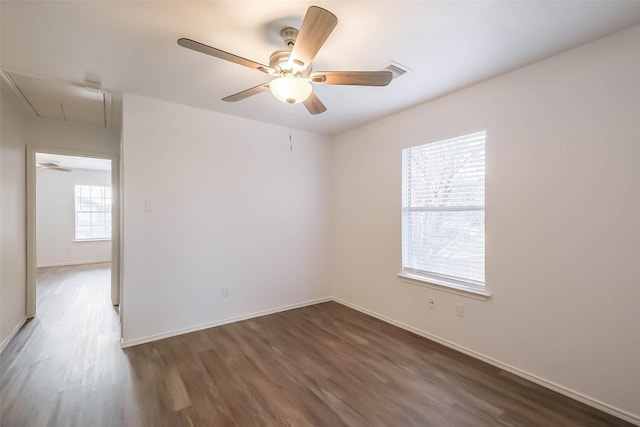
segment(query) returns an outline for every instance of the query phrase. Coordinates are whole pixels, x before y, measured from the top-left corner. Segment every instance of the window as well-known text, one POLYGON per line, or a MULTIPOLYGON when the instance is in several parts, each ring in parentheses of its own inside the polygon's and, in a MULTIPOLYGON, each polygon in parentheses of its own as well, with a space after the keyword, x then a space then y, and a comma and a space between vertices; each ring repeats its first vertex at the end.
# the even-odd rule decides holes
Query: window
POLYGON ((484 290, 485 272, 484 266, 485 238, 485 131, 460 137, 404 149, 402 153, 402 248, 403 274, 415 277, 431 283, 470 290, 484 290))
POLYGON ((75 240, 107 239, 111 239, 111 220, 112 200, 111 187, 107 186, 75 185, 75 240))

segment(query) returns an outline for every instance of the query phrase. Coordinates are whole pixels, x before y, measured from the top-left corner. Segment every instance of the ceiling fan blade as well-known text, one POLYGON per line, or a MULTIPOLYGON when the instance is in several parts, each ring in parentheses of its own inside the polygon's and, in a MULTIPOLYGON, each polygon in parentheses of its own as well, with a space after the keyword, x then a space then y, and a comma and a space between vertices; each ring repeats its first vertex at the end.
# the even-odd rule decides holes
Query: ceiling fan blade
POLYGON ((177 42, 180 46, 202 53, 221 59, 261 71, 268 74, 274 73, 274 70, 263 64, 238 56, 216 48, 204 44, 187 38, 180 38, 177 42))
POLYGON ((289 59, 289 64, 304 68, 308 66, 331 33, 337 24, 337 17, 330 12, 317 6, 311 6, 307 11, 302 23, 289 59))
POLYGON ((320 114, 326 111, 326 108, 314 92, 311 92, 310 96, 302 103, 312 115, 320 114))
POLYGON ((39 163, 36 165, 38 168, 45 169, 58 171, 67 172, 71 172, 72 170, 67 168, 61 167, 54 163, 39 163))
POLYGON ((254 95, 269 90, 269 83, 264 83, 251 88, 226 97, 221 100, 223 101, 230 102, 234 102, 239 101, 254 95))
POLYGON ((313 72, 310 76, 312 82, 317 84, 340 85, 382 86, 386 86, 391 82, 393 75, 391 71, 332 71, 330 72, 313 72))

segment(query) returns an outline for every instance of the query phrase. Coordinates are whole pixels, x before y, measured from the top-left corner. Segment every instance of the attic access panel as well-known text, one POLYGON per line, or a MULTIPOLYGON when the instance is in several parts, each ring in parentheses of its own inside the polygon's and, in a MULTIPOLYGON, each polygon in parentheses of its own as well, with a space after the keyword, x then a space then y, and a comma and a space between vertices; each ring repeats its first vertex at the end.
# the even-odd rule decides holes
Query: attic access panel
POLYGON ((0 74, 18 96, 22 98, 33 112, 40 117, 104 127, 111 126, 111 93, 104 90, 85 87, 51 79, 42 78, 18 73, 4 71, 0 74))

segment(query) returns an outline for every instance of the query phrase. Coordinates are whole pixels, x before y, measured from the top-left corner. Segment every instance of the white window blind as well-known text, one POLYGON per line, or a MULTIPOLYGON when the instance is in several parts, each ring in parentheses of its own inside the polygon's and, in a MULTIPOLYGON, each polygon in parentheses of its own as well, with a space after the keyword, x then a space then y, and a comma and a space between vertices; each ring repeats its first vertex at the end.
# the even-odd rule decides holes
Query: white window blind
POLYGON ((402 153, 402 210, 403 272, 420 276, 431 277, 446 282, 461 283, 477 287, 484 286, 485 274, 484 264, 485 238, 484 202, 485 198, 485 131, 461 137, 404 149, 402 153))
POLYGON ((111 222, 112 200, 111 187, 107 186, 75 185, 75 240, 106 239, 111 239, 111 222))

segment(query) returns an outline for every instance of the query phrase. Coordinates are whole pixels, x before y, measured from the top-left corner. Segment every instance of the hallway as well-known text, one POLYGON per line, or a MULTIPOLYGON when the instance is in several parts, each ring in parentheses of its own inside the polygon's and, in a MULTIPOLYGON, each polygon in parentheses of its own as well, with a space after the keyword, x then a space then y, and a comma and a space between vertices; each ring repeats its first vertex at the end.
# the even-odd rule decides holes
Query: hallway
POLYGON ((0 424, 4 426, 73 425, 123 425, 124 415, 119 412, 125 399, 129 375, 127 359, 119 344, 120 339, 118 313, 110 301, 110 263, 42 268, 38 270, 37 301, 37 316, 26 323, 2 353, 1 363, 2 379, 1 383, 0 424))

